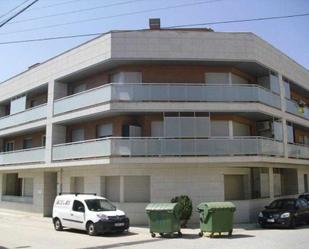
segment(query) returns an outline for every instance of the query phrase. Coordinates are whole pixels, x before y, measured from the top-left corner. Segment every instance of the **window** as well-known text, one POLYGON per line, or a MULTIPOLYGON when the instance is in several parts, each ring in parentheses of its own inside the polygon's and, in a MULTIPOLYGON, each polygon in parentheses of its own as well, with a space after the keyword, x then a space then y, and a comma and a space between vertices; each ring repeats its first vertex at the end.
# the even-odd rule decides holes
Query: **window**
POLYGON ((97 131, 97 138, 101 138, 108 137, 112 136, 113 132, 113 127, 111 123, 107 124, 103 124, 99 125, 96 127, 97 131))
POLYGON ((10 174, 5 174, 3 175, 4 185, 3 194, 6 195, 16 196, 33 197, 33 178, 19 178, 17 173, 8 173, 10 174))
POLYGON ((84 193, 84 177, 71 177, 71 192, 76 193, 84 193))
POLYGON ((119 73, 112 74, 111 77, 111 82, 114 83, 141 83, 142 81, 142 73, 140 72, 117 72, 119 73))
POLYGON ((18 178, 18 174, 16 173, 12 173, 8 174, 4 174, 5 185, 4 194, 4 195, 21 196, 22 196, 22 179, 20 178, 18 178))
POLYGON ((85 200, 87 206, 90 211, 98 212, 105 211, 115 211, 116 209, 117 208, 108 201, 109 200, 97 199, 87 199, 89 200, 85 200))
POLYGON ((148 176, 124 176, 124 201, 127 202, 150 202, 150 177, 148 176))
POLYGON ((73 129, 72 132, 72 142, 83 141, 84 139, 84 129, 82 128, 76 128, 78 129, 73 129))
POLYGON ((87 90, 86 89, 86 84, 80 84, 82 85, 74 86, 73 85, 72 92, 74 94, 87 90))
POLYGON ((46 135, 43 135, 42 138, 42 143, 41 141, 42 146, 46 146, 46 135))
POLYGON ((229 122, 227 121, 212 121, 211 119, 211 135, 212 137, 221 136, 228 137, 229 135, 229 122))
POLYGON ((33 147, 32 138, 25 138, 23 141, 23 149, 28 149, 33 147))
POLYGON ((245 185, 245 176, 243 175, 224 175, 224 186, 225 196, 225 200, 241 200, 245 199, 245 191, 244 193, 245 185))
POLYGON ((73 203, 73 205, 72 210, 78 212, 85 212, 85 208, 83 203, 79 201, 75 200, 73 203))
POLYGON ((151 123, 151 136, 154 137, 163 137, 163 122, 161 121, 154 121, 152 122, 151 123))
POLYGON ((106 176, 105 179, 105 188, 106 198, 110 200, 111 201, 115 202, 119 202, 120 200, 120 177, 118 176, 106 176))
POLYGON ((6 152, 11 151, 15 150, 14 149, 14 143, 15 145, 14 141, 9 141, 5 143, 5 150, 6 152))
POLYGON ((308 206, 307 201, 300 199, 299 200, 298 198, 297 203, 296 205, 300 208, 307 208, 308 206))
POLYGON ((210 73, 205 73, 205 82, 208 84, 229 84, 229 73, 220 73, 208 72, 210 73))
POLYGON ((32 197, 33 197, 33 178, 22 178, 22 190, 23 188, 22 194, 23 196, 32 197))
POLYGON ((250 127, 249 125, 237 122, 233 122, 233 136, 250 136, 250 127))
POLYGON ((165 137, 192 137, 190 138, 197 137, 209 137, 209 126, 210 122, 209 117, 198 117, 194 116, 190 117, 178 116, 180 117, 164 117, 164 131, 165 137))

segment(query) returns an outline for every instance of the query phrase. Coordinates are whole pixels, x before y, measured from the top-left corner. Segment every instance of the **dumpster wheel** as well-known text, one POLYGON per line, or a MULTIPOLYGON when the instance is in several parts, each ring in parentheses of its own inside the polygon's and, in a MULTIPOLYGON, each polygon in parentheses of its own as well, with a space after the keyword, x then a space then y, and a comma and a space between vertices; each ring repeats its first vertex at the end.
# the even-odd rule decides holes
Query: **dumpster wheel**
POLYGON ((228 236, 231 237, 233 232, 233 229, 232 229, 228 232, 228 236))
POLYGON ((182 235, 181 231, 178 231, 178 237, 182 237, 182 235))
POLYGON ((198 234, 199 237, 202 237, 203 236, 203 232, 201 230, 198 234))
POLYGON ((156 237, 156 234, 155 233, 151 233, 151 237, 154 238, 156 237))

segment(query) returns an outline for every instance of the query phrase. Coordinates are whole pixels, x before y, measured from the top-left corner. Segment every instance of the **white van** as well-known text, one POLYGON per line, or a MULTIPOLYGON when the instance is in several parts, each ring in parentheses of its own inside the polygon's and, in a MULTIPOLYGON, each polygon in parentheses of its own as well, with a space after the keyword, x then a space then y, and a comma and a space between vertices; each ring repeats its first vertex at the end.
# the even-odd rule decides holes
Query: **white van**
POLYGON ((129 220, 123 211, 119 210, 105 198, 89 194, 60 194, 55 198, 53 209, 53 214, 52 216, 55 230, 60 231, 65 227, 87 231, 89 235, 95 235, 100 233, 113 232, 122 232, 129 229, 129 220))

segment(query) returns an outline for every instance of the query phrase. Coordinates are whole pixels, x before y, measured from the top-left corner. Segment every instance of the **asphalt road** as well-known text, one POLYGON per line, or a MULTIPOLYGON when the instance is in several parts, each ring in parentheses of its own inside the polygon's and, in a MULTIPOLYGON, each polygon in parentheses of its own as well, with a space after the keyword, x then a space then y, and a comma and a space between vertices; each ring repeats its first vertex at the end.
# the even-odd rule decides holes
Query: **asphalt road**
POLYGON ((38 249, 51 248, 63 249, 70 248, 86 248, 90 249, 109 248, 145 248, 149 249, 156 248, 175 248, 180 249, 184 248, 231 249, 273 249, 300 249, 308 248, 309 242, 309 226, 303 226, 294 230, 286 229, 261 229, 254 224, 238 225, 234 230, 234 235, 230 238, 226 236, 211 238, 206 236, 201 238, 197 236, 199 231, 197 228, 193 229, 183 229, 183 238, 160 238, 162 237, 151 238, 147 227, 132 227, 128 233, 123 234, 92 237, 83 232, 71 230, 56 232, 54 229, 50 218, 42 218, 38 216, 23 213, 19 213, 0 210, 0 249, 7 248, 40 248, 38 249))

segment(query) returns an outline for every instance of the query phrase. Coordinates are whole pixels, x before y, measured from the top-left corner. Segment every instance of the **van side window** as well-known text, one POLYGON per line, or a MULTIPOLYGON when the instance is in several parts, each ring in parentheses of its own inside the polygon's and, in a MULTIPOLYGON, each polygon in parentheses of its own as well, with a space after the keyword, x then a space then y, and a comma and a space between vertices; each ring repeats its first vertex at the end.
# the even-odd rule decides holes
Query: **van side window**
POLYGON ((72 210, 78 212, 85 212, 85 208, 83 203, 79 201, 75 200, 73 204, 72 210))

